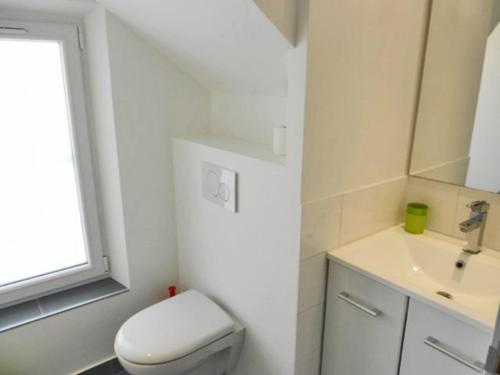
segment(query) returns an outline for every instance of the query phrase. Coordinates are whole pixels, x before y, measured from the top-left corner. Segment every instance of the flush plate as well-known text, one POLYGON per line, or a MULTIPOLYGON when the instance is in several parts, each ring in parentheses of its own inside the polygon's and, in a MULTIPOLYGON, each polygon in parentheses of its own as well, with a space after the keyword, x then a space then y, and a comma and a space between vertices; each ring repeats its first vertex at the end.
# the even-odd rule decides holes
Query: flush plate
POLYGON ((208 162, 202 162, 202 194, 204 198, 232 212, 237 212, 237 173, 208 162))

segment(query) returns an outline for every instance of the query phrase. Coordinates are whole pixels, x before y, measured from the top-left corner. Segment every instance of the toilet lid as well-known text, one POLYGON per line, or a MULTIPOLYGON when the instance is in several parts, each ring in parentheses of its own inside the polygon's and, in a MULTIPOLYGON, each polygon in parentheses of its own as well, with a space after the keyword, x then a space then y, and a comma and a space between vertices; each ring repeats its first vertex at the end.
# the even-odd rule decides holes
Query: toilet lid
POLYGON ((115 339, 115 350, 119 356, 130 362, 147 365, 169 362, 189 354, 232 332, 234 328, 234 322, 221 308, 203 294, 194 290, 190 290, 149 307, 136 314, 126 321, 120 329, 115 339))

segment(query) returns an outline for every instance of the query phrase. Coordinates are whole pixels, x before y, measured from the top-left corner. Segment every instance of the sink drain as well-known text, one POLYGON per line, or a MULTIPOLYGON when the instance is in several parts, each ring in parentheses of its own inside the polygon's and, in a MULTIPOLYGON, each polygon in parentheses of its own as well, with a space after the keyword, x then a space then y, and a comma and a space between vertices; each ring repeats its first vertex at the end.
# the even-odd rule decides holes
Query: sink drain
POLYGON ((435 293, 443 297, 448 299, 453 300, 453 296, 449 293, 445 291, 438 291, 435 293))

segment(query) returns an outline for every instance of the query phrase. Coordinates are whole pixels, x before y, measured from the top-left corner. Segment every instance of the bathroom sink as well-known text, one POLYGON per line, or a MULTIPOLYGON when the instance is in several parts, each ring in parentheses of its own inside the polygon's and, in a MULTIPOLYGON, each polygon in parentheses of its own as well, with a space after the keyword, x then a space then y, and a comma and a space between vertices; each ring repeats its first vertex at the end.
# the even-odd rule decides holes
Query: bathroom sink
POLYGON ((500 252, 487 249, 476 255, 465 254, 462 250, 465 242, 428 231, 422 235, 414 235, 406 233, 401 226, 397 226, 344 246, 329 252, 329 258, 346 266, 357 270, 390 286, 402 291, 411 297, 427 302, 485 330, 492 331, 494 326, 500 297, 500 252))

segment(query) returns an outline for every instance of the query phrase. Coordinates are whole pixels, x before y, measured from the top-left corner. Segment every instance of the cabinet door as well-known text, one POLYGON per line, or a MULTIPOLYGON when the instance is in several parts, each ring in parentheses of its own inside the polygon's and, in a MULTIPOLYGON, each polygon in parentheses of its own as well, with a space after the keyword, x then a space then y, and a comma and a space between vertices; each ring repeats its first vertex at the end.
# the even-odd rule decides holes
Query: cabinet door
POLYGON ((369 278, 331 261, 329 273, 322 370, 322 375, 396 375, 398 370, 407 304, 407 297, 369 278))
POLYGON ((481 369, 491 340, 491 335, 467 324, 443 312, 417 301, 411 299, 408 316, 404 342, 400 375, 477 375, 482 373, 481 369))

